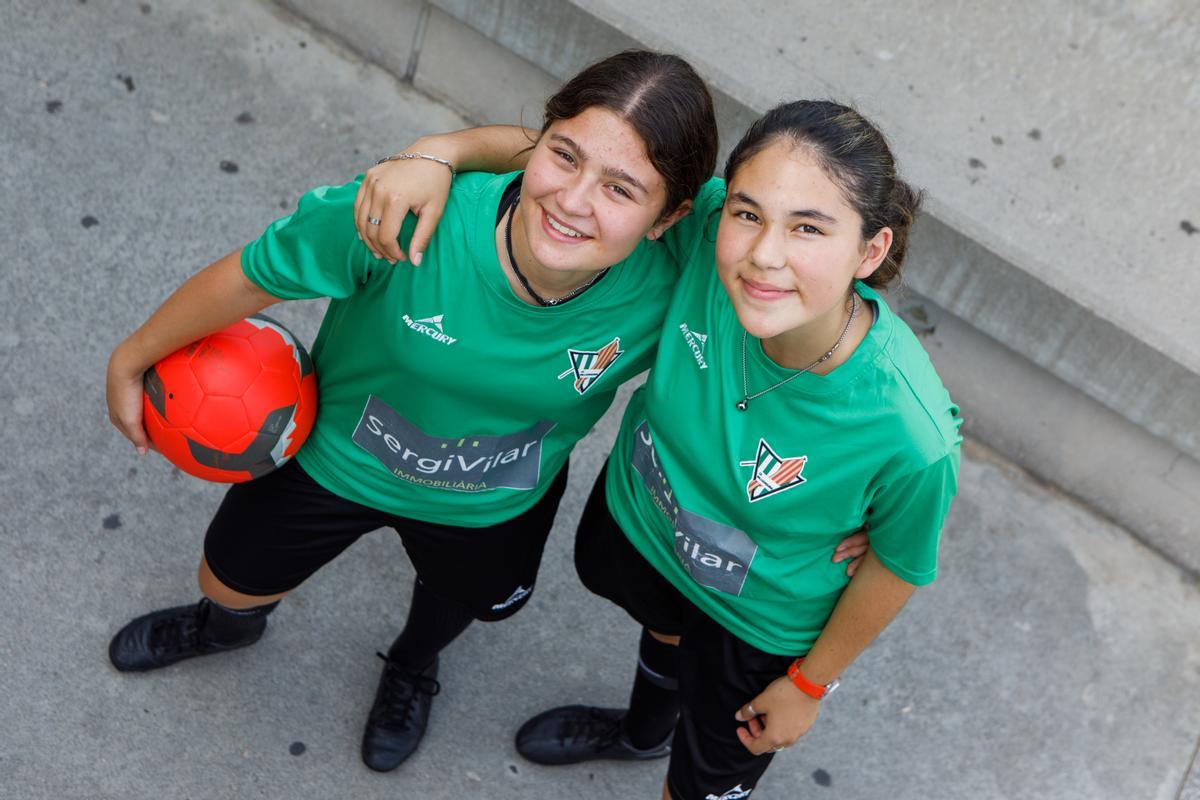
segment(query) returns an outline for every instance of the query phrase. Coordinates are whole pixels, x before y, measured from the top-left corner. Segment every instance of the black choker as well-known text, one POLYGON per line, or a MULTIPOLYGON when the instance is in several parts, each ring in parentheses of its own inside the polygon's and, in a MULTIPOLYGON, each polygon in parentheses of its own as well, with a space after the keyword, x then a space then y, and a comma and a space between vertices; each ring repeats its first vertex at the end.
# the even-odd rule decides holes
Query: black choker
POLYGON ((543 298, 533 289, 526 278, 519 269, 512 247, 511 236, 512 224, 516 206, 519 201, 519 193, 516 199, 509 208, 505 225, 505 242, 510 263, 514 273, 521 285, 538 304, 543 307, 560 305, 578 296, 597 282, 607 274, 609 268, 603 269, 585 283, 559 298, 543 298))

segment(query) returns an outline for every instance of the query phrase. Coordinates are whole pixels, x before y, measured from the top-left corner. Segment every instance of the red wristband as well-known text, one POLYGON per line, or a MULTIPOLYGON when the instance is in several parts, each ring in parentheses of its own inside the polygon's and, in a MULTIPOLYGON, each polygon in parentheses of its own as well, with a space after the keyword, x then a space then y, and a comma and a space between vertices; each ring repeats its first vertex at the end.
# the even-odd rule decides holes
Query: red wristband
POLYGON ((789 667, 787 673, 789 678, 796 687, 806 694, 816 699, 821 700, 835 688, 840 683, 836 680, 825 686, 811 682, 801 673, 800 666, 804 659, 797 658, 789 667))

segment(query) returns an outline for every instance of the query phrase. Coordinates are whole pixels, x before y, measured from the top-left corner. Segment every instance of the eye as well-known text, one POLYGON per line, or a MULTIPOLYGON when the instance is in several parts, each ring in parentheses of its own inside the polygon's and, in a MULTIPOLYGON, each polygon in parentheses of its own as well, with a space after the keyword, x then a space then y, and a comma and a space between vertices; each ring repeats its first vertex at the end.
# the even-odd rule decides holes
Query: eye
POLYGON ((747 210, 741 211, 734 211, 733 214, 735 217, 751 223, 756 223, 760 221, 757 215, 752 212, 747 210))
POLYGON ((553 151, 559 158, 561 160, 570 165, 574 166, 576 162, 574 156, 565 150, 557 149, 553 151))
POLYGON ((617 184, 611 184, 610 189, 617 195, 627 199, 632 199, 632 195, 623 187, 617 184))
POLYGON ((801 233, 810 234, 815 234, 819 235, 823 233, 821 230, 809 224, 805 223, 797 226, 795 230, 801 233))

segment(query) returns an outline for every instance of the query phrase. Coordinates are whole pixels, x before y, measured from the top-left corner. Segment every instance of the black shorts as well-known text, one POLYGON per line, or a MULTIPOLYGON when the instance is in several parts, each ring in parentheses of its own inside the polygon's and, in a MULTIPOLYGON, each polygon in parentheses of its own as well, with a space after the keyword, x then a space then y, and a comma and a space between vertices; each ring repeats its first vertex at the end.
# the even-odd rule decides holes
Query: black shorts
POLYGON ((773 759, 773 754, 753 755, 738 740, 735 712, 785 673, 795 657, 766 653, 744 642, 720 626, 677 591, 630 543, 607 508, 604 486, 606 467, 594 486, 578 528, 575 555, 577 572, 587 589, 616 603, 647 629, 665 634, 681 636, 679 682, 681 715, 674 734, 667 781, 673 800, 702 800, 708 797, 744 797, 752 790, 773 759))
POLYGON ((228 587, 244 594, 264 596, 290 591, 366 533, 387 526, 397 532, 422 584, 444 599, 458 603, 482 621, 506 618, 524 606, 532 593, 544 546, 567 481, 567 467, 563 468, 542 498, 529 510, 508 521, 480 529, 419 521, 390 514, 345 499, 323 488, 293 460, 266 476, 230 487, 208 530, 204 545, 205 558, 213 574, 228 587))

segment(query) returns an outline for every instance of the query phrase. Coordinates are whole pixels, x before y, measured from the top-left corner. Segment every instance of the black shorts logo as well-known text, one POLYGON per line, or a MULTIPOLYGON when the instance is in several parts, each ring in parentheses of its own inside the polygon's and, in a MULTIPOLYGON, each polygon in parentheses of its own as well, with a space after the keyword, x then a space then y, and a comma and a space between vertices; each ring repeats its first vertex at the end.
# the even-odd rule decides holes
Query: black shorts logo
POLYGON ((371 394, 352 437, 355 443, 373 456, 397 478, 426 487, 455 491, 476 492, 501 488, 531 490, 539 484, 542 441, 555 424, 543 420, 527 430, 512 434, 493 436, 476 435, 454 438, 430 437, 377 397, 371 394))
POLYGON ((709 519, 679 507, 672 489, 657 456, 647 422, 643 421, 635 430, 632 465, 639 474, 656 505, 673 522, 675 553, 685 571, 700 585, 734 595, 740 595, 758 547, 745 532, 709 519))

